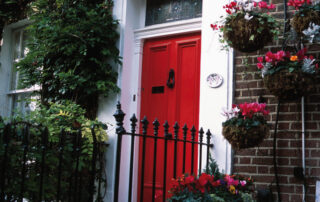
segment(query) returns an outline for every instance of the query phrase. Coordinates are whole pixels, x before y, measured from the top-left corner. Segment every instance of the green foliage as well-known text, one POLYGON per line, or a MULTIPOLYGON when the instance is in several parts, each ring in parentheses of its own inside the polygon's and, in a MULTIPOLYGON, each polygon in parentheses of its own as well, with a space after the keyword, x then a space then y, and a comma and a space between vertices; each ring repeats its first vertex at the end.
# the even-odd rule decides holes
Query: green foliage
POLYGON ((62 130, 69 133, 75 133, 79 130, 81 130, 83 137, 89 141, 88 144, 92 144, 93 140, 92 141, 91 128, 95 126, 95 132, 97 137, 97 141, 103 142, 107 142, 107 135, 105 131, 107 129, 107 125, 100 122, 96 120, 90 120, 85 117, 85 110, 78 105, 68 100, 62 100, 54 103, 48 103, 48 105, 43 105, 40 103, 38 103, 36 109, 28 114, 24 115, 19 114, 14 117, 14 121, 26 121, 31 123, 34 125, 40 125, 45 126, 48 128, 50 135, 49 140, 53 142, 58 142, 59 140, 58 136, 62 130))
POLYGON ((214 159, 212 157, 210 153, 209 156, 209 161, 208 170, 207 172, 205 168, 204 170, 205 172, 210 175, 214 175, 215 177, 220 179, 223 175, 220 171, 218 165, 214 159))
MULTIPOLYGON (((41 168, 43 143, 42 134, 46 126, 49 132, 47 148, 46 146, 44 183, 43 192, 45 201, 54 201, 56 197, 58 182, 58 172, 59 158, 61 131, 65 131, 65 135, 62 142, 63 146, 62 161, 61 184, 61 200, 66 202, 71 192, 72 194, 74 190, 75 174, 76 167, 78 167, 78 176, 81 176, 83 187, 87 187, 77 194, 81 199, 81 201, 86 201, 89 197, 89 192, 93 150, 93 138, 91 132, 91 128, 95 126, 94 130, 97 137, 97 155, 101 157, 95 163, 98 167, 97 172, 100 173, 104 172, 104 154, 106 150, 105 140, 107 140, 106 125, 96 121, 91 121, 84 116, 85 112, 80 106, 68 101, 62 101, 58 103, 51 103, 47 106, 40 105, 32 112, 26 116, 16 116, 11 120, 13 124, 11 128, 9 148, 9 161, 7 164, 7 176, 10 181, 6 186, 5 192, 11 197, 11 201, 16 201, 19 195, 21 179, 21 171, 23 159, 24 139, 23 130, 25 125, 30 125, 30 132, 26 165, 27 171, 24 197, 30 201, 38 201, 40 181, 40 172, 41 168), (80 157, 78 162, 77 160, 76 138, 80 131, 82 135, 80 147, 80 157), (68 192, 72 186, 70 193, 68 192)), ((5 123, 0 120, 0 162, 3 162, 4 147, 3 136, 3 130, 5 123)), ((104 181, 104 177, 99 174, 95 178, 104 181)))
POLYGON ((43 103, 54 102, 60 100, 71 100, 82 106, 86 111, 86 116, 93 120, 96 116, 99 95, 109 96, 111 92, 116 92, 119 90, 116 84, 117 80, 117 70, 114 66, 120 63, 119 52, 116 45, 119 36, 117 30, 118 22, 114 20, 111 12, 112 8, 112 2, 104 2, 100 0, 92 1, 74 0, 76 1, 60 0, 37 0, 31 5, 34 11, 30 17, 33 23, 27 29, 30 36, 28 43, 29 52, 25 59, 17 64, 17 70, 23 74, 22 83, 23 87, 28 87, 37 84, 41 85, 40 95, 43 103))
POLYGON ((253 115, 252 118, 243 118, 245 117, 241 115, 241 113, 239 113, 239 115, 236 117, 231 118, 222 123, 223 126, 227 126, 231 125, 239 127, 244 127, 248 130, 252 128, 260 125, 261 124, 267 124, 266 120, 265 119, 262 115, 253 115))

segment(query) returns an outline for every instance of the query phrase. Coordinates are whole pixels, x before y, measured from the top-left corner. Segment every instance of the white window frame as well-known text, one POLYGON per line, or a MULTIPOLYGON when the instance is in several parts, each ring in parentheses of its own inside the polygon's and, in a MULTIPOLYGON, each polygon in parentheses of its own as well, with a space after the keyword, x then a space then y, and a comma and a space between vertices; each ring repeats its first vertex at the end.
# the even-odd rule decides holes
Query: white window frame
MULTIPOLYGON (((14 45, 14 32, 18 31, 23 29, 31 23, 27 18, 16 23, 5 26, 3 33, 2 45, 0 55, 0 64, 1 62, 0 71, 0 116, 6 117, 10 117, 13 112, 13 100, 15 95, 21 95, 26 93, 30 93, 36 90, 38 90, 41 88, 38 86, 34 86, 30 88, 24 89, 16 89, 12 90, 11 88, 14 71, 13 72, 14 57, 13 59, 14 45)), ((21 48, 21 44, 20 42, 19 48, 21 48)))

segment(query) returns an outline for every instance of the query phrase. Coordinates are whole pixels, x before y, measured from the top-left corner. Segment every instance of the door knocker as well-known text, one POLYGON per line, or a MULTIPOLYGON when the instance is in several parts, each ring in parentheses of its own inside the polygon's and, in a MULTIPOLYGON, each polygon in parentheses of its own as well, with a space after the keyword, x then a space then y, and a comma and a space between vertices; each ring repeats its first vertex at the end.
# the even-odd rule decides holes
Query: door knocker
POLYGON ((175 73, 173 69, 170 69, 169 74, 169 76, 167 82, 167 86, 170 88, 174 88, 175 82, 175 73))

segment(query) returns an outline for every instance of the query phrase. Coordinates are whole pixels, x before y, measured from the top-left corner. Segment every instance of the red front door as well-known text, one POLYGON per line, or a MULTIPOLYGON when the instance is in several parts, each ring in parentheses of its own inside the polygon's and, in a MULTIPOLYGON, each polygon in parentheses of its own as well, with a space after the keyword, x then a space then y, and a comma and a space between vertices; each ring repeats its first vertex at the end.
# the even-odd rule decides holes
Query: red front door
MULTIPOLYGON (((141 103, 141 121, 145 115, 149 122, 148 135, 153 135, 153 127, 152 122, 157 118, 160 123, 159 132, 159 136, 164 136, 163 123, 167 120, 170 126, 169 133, 173 133, 172 127, 176 121, 180 124, 180 129, 179 138, 183 138, 181 129, 185 123, 189 129, 194 125, 197 130, 199 119, 199 97, 201 34, 197 33, 167 38, 147 40, 144 45, 141 93, 142 98, 141 103), (168 86, 168 79, 170 84, 168 86)), ((152 192, 154 153, 154 140, 149 138, 146 143, 144 176, 143 193, 143 201, 151 201, 152 197, 152 192)), ((157 145, 156 186, 156 195, 160 194, 163 188, 164 152, 164 140, 159 140, 157 145)), ((166 188, 170 188, 171 180, 173 176, 173 142, 169 140, 168 147, 166 188)), ((182 172, 182 144, 178 143, 177 176, 181 176, 182 172)), ((191 168, 191 147, 189 144, 186 154, 187 158, 186 163, 185 172, 190 174, 191 168)), ((194 173, 197 173, 197 147, 194 154, 194 173)), ((142 156, 142 148, 140 145, 140 163, 142 156)), ((139 180, 141 176, 141 162, 139 168, 139 180)), ((156 199, 156 201, 162 201, 162 196, 156 199)), ((139 194, 141 189, 139 185, 139 194)), ((190 139, 190 132, 189 135, 188 139, 190 139)))

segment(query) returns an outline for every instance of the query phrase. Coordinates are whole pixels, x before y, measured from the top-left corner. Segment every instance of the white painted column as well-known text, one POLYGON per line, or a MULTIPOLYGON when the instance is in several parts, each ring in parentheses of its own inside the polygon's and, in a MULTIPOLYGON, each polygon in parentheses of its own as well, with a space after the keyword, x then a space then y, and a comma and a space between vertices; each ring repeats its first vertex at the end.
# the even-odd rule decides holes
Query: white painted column
MULTIPOLYGON (((213 135, 212 139, 214 144, 214 147, 211 153, 218 164, 221 171, 228 173, 230 172, 231 164, 231 147, 223 137, 221 133, 222 131, 222 122, 226 120, 221 114, 223 107, 231 107, 232 102, 233 82, 233 58, 232 54, 225 51, 221 51, 221 44, 219 41, 218 34, 213 32, 210 24, 214 23, 219 20, 221 15, 225 12, 222 7, 228 2, 227 0, 217 1, 207 0, 203 0, 202 34, 201 66, 200 93, 200 126, 206 129, 209 129, 213 135), (206 80, 207 76, 213 73, 220 74, 224 80, 223 84, 218 88, 211 88, 207 85, 206 80)), ((205 165, 205 159, 203 159, 203 165, 205 165)))

